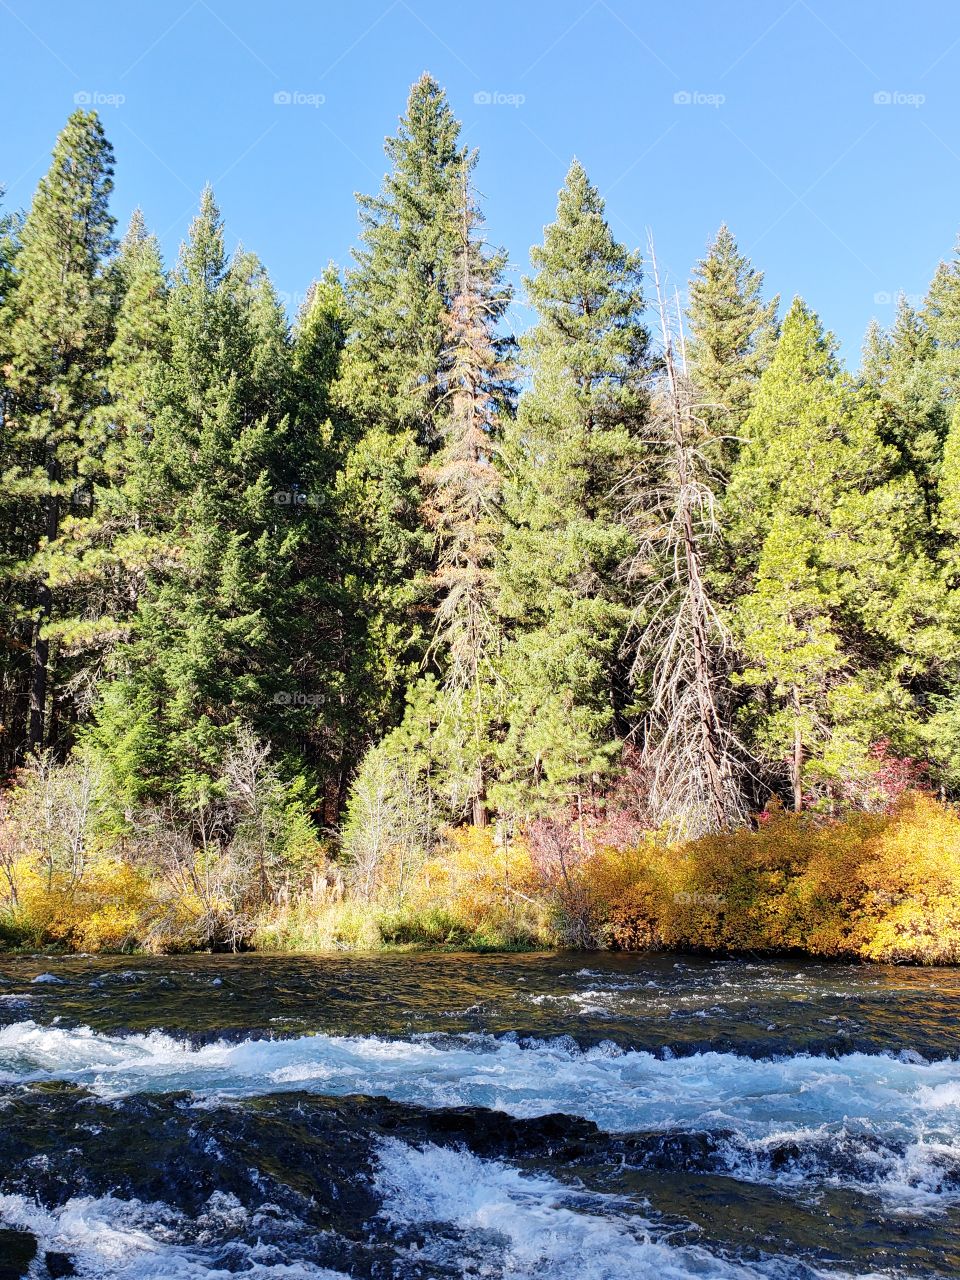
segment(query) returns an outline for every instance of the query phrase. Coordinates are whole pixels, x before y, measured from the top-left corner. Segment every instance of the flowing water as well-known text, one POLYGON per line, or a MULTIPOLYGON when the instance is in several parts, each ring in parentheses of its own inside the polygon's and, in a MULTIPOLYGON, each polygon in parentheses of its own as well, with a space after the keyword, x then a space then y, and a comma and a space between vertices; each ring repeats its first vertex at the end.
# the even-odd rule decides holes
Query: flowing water
POLYGON ((472 956, 406 954, 369 957, 246 957, 0 959, 0 1277, 69 1275, 101 1278, 326 1277, 585 1280, 960 1276, 960 971, 634 956, 472 956))

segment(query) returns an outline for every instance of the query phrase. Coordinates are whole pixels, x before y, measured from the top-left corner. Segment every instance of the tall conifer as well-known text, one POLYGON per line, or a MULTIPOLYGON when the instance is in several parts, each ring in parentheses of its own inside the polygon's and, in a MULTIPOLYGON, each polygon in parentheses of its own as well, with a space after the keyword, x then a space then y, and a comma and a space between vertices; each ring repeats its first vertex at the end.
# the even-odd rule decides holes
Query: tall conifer
POLYGON ((524 283, 539 318, 520 346, 532 375, 504 444, 506 530, 501 565, 501 605, 512 637, 502 664, 509 689, 508 730, 503 751, 502 803, 518 810, 585 802, 615 766, 629 696, 622 647, 630 613, 619 571, 633 544, 621 517, 624 482, 643 457, 642 433, 647 409, 648 333, 644 324, 641 259, 616 241, 605 218, 603 202, 580 162, 573 162, 560 193, 556 219, 531 255, 536 274, 524 283))
POLYGON ((20 670, 14 678, 28 699, 29 713, 23 718, 23 696, 9 729, 14 741, 37 749, 59 740, 61 722, 73 715, 64 691, 70 675, 70 658, 51 643, 51 629, 64 613, 74 612, 68 585, 62 588, 52 580, 47 550, 56 542, 65 513, 90 507, 92 475, 101 454, 97 410, 104 398, 113 309, 113 281, 107 265, 114 250, 113 221, 108 204, 113 185, 113 153, 96 113, 77 111, 70 117, 55 146, 51 168, 40 183, 23 226, 16 263, 16 281, 5 318, 7 357, 6 452, 3 490, 7 503, 15 504, 20 547, 16 563, 7 568, 21 583, 11 621, 15 647, 29 653, 29 674, 20 670))

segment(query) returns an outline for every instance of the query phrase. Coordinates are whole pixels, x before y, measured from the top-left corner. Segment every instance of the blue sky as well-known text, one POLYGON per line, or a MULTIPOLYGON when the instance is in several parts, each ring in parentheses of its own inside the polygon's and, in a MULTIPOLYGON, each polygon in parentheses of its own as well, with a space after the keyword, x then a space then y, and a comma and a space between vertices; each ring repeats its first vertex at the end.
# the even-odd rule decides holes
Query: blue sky
MULTIPOLYGON (((855 364, 868 320, 890 321, 896 293, 923 294, 938 260, 950 255, 960 227, 960 7, 952 0, 687 0, 681 8, 639 0, 491 0, 474 6, 445 0, 354 0, 350 3, 266 0, 0 0, 1 98, 6 127, 0 142, 0 178, 9 208, 27 205, 58 131, 80 93, 98 105, 117 154, 115 212, 122 226, 139 203, 172 262, 205 182, 213 182, 231 240, 259 253, 292 308, 329 259, 345 265, 358 231, 353 192, 375 190, 384 171, 383 138, 393 130, 411 82, 426 68, 446 87, 469 144, 481 150, 477 181, 485 202, 490 238, 506 245, 518 278, 552 211, 570 157, 577 154, 606 197, 610 222, 627 244, 642 248, 650 226, 672 282, 683 289, 691 266, 723 219, 766 276, 769 293, 802 294, 840 338, 847 361, 855 364)), ((514 322, 522 329, 530 314, 518 304, 514 322)))

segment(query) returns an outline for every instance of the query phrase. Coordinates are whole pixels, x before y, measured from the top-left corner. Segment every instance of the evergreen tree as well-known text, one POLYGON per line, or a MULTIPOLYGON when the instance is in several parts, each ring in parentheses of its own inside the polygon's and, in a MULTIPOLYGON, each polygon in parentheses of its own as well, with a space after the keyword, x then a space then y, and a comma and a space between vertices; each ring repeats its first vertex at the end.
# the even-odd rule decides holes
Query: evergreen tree
POLYGON ((511 368, 512 340, 497 336, 511 293, 501 280, 506 254, 486 251, 477 231, 481 216, 470 196, 466 164, 458 216, 460 241, 453 260, 452 303, 445 321, 445 354, 449 367, 445 380, 441 446, 425 470, 427 515, 435 534, 435 584, 437 599, 433 647, 446 706, 445 722, 452 753, 446 771, 453 810, 469 811, 477 825, 487 821, 486 797, 493 760, 492 724, 497 690, 496 665, 500 647, 494 568, 500 525, 500 475, 494 464, 501 418, 512 405, 511 368))
POLYGON ((941 540, 941 557, 947 589, 946 603, 942 614, 950 635, 943 652, 944 663, 939 683, 929 700, 931 714, 924 728, 924 737, 939 781, 954 794, 960 786, 960 404, 954 409, 944 447, 939 478, 936 528, 941 540))
POLYGON ((77 612, 76 583, 52 581, 48 549, 56 543, 65 513, 89 507, 91 478, 103 453, 97 411, 105 395, 106 359, 111 337, 113 280, 108 265, 114 246, 108 202, 112 190, 113 154, 96 113, 74 112, 54 146, 52 166, 40 183, 20 237, 15 286, 5 306, 6 391, 3 490, 8 519, 13 511, 17 543, 7 564, 10 638, 14 652, 29 653, 29 671, 16 658, 9 677, 16 690, 8 716, 8 740, 13 751, 25 744, 35 749, 60 742, 62 722, 73 715, 66 690, 72 674, 71 656, 51 644, 51 630, 62 617, 77 612), (10 577, 19 585, 10 592, 10 577))
POLYGON ((774 358, 763 375, 744 431, 748 438, 732 476, 727 498, 729 537, 741 578, 741 594, 734 608, 736 627, 753 662, 747 681, 764 689, 767 703, 748 709, 760 755, 771 762, 771 743, 784 744, 784 723, 794 726, 787 767, 794 801, 804 792, 804 780, 820 779, 827 788, 842 772, 864 768, 870 743, 886 735, 905 748, 916 747, 916 711, 925 672, 945 643, 942 589, 916 532, 922 525, 923 500, 913 478, 898 472, 896 451, 880 439, 873 400, 839 371, 830 338, 802 302, 796 299, 786 318, 774 358), (857 696, 831 695, 827 669, 816 718, 801 680, 787 681, 782 674, 797 662, 807 663, 811 680, 820 645, 825 666, 830 652, 837 669, 858 674, 857 696), (783 615, 779 629, 769 620, 778 607, 783 615), (796 604, 787 601, 788 583, 794 583, 796 604))
POLYGON ((557 218, 530 256, 538 273, 525 283, 539 320, 520 345, 533 375, 504 441, 505 543, 501 560, 501 606, 513 637, 504 654, 503 671, 509 695, 499 803, 514 812, 584 802, 615 766, 629 698, 622 648, 630 613, 619 571, 633 544, 621 517, 624 483, 643 459, 642 432, 647 410, 648 334, 644 325, 640 257, 616 242, 604 217, 603 202, 579 162, 573 162, 559 196, 557 218))
POLYGON ((78 611, 60 621, 55 631, 61 642, 83 657, 82 686, 86 708, 91 704, 106 655, 129 630, 130 621, 151 570, 164 558, 165 548, 155 537, 157 495, 151 470, 155 418, 159 412, 170 351, 167 311, 168 291, 158 243, 148 232, 138 209, 121 244, 113 279, 120 299, 116 312, 113 341, 107 353, 105 402, 96 411, 101 447, 89 476, 89 501, 62 518, 59 536, 51 549, 51 571, 57 581, 76 581, 81 587, 78 611))
POLYGON ((960 573, 960 405, 953 412, 948 434, 944 444, 941 473, 939 479, 939 500, 938 523, 947 545, 946 555, 954 575, 960 573))
POLYGON ((924 308, 924 315, 935 349, 936 368, 945 394, 952 406, 960 400, 960 239, 951 262, 940 262, 930 286, 924 308))
POLYGON ((373 740, 400 717, 406 686, 423 659, 432 626, 427 602, 433 538, 424 518, 421 470, 440 445, 441 406, 449 358, 446 353, 445 318, 451 306, 451 267, 457 248, 456 210, 462 172, 475 162, 459 142, 460 128, 439 85, 426 73, 413 87, 396 135, 385 142, 391 166, 379 195, 360 197, 361 247, 347 281, 350 328, 335 390, 336 403, 357 424, 358 438, 345 461, 342 490, 353 527, 362 540, 366 631, 365 672, 373 694, 361 733, 373 740))
POLYGON ((277 616, 283 611, 290 568, 288 549, 290 519, 273 503, 279 484, 279 462, 289 424, 289 357, 285 320, 261 268, 248 254, 227 263, 220 214, 208 189, 181 256, 169 296, 169 367, 151 431, 149 472, 154 491, 148 526, 162 553, 138 604, 131 640, 116 653, 119 688, 102 701, 96 739, 109 758, 127 732, 131 715, 147 716, 155 727, 143 737, 163 745, 166 784, 187 808, 202 803, 214 771, 242 723, 269 732, 275 695, 289 699, 303 716, 309 696, 294 688, 278 635, 277 616))
POLYGON ((302 751, 319 777, 323 824, 334 827, 342 810, 350 778, 365 746, 356 726, 369 721, 371 696, 366 630, 363 624, 365 567, 360 523, 349 492, 343 485, 343 468, 355 439, 355 426, 333 399, 332 390, 338 375, 347 333, 347 305, 342 282, 331 266, 310 290, 295 327, 292 357, 294 412, 281 463, 287 489, 281 491, 283 509, 291 518, 286 552, 290 559, 290 580, 280 624, 291 670, 295 670, 302 687, 312 691, 313 707, 310 726, 296 709, 283 712, 283 740, 302 751))
POLYGON ((945 404, 936 359, 936 346, 924 317, 913 309, 901 295, 894 328, 888 335, 873 324, 868 331, 863 354, 862 379, 876 397, 879 411, 878 426, 882 439, 896 450, 900 470, 914 478, 924 498, 926 529, 933 534, 939 467, 949 418, 945 404))
POLYGON ((838 687, 847 704, 853 704, 850 665, 837 634, 832 613, 840 603, 834 580, 818 561, 821 533, 814 521, 786 513, 776 513, 763 545, 753 591, 740 602, 738 617, 746 665, 742 676, 745 685, 770 691, 771 710, 758 724, 757 741, 765 760, 785 760, 794 810, 801 811, 804 802, 805 766, 811 756, 819 758, 838 736, 838 716, 830 714, 838 687))
POLYGON ((729 462, 735 458, 743 425, 751 406, 757 380, 771 357, 776 338, 778 297, 765 304, 762 297, 763 276, 739 250, 734 237, 724 223, 709 246, 707 254, 696 266, 689 287, 689 373, 701 404, 697 413, 707 421, 712 432, 723 439, 722 457, 729 462))

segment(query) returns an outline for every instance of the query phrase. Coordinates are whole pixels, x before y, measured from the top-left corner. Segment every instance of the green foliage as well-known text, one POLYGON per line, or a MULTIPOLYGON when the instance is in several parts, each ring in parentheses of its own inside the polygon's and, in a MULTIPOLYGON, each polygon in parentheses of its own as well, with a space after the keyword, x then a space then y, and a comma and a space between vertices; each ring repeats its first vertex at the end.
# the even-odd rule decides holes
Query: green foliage
POLYGON ((898 467, 895 449, 880 438, 874 401, 837 368, 831 342, 812 313, 797 299, 787 315, 774 357, 762 376, 744 429, 748 438, 732 474, 726 504, 741 593, 733 607, 735 626, 747 649, 746 683, 767 691, 767 708, 747 708, 762 757, 775 766, 793 737, 786 769, 795 805, 812 777, 855 767, 872 741, 888 736, 908 751, 917 744, 916 716, 924 678, 956 645, 948 626, 942 585, 923 544, 923 501, 913 476, 898 467))
POLYGON ((924 308, 925 318, 934 347, 934 362, 936 371, 951 405, 955 405, 960 398, 960 240, 951 262, 941 261, 929 289, 924 308))
POLYGON ((504 446, 504 537, 499 575, 507 638, 501 669, 509 692, 497 803, 518 813, 563 804, 588 792, 611 772, 628 697, 622 650, 631 610, 618 573, 633 543, 622 518, 623 484, 643 459, 642 429, 647 408, 648 334, 644 324, 641 261, 616 241, 604 217, 603 202, 580 164, 574 161, 559 196, 557 218, 530 256, 538 273, 524 283, 539 318, 520 346, 531 369, 531 386, 522 396, 516 421, 506 428, 504 446))
POLYGON ((70 117, 55 146, 51 168, 42 179, 18 237, 14 279, 7 278, 1 323, 4 360, 3 424, 0 439, 4 543, 0 556, 7 637, 5 687, 13 692, 3 719, 11 728, 4 764, 8 767, 28 744, 37 748, 59 741, 62 721, 72 718, 68 688, 79 673, 70 653, 51 646, 51 626, 84 613, 83 582, 56 567, 56 547, 66 515, 90 511, 91 483, 103 448, 102 423, 97 411, 104 398, 114 310, 114 278, 109 263, 114 247, 108 203, 113 184, 113 154, 96 114, 77 111, 70 117))
POLYGON ((706 257, 698 263, 690 283, 688 316, 690 328, 688 347, 690 374, 695 386, 701 414, 708 420, 713 431, 724 439, 723 458, 727 463, 736 458, 740 437, 760 374, 769 362, 776 340, 776 315, 780 298, 764 303, 761 293, 763 277, 740 251, 727 225, 723 225, 710 245, 706 257))
MULTIPOLYGON (((95 113, 72 114, 26 215, 0 220, 0 776, 16 776, 0 819, 0 886, 9 898, 4 937, 69 946, 392 945, 513 945, 599 937, 598 896, 570 870, 601 828, 615 833, 625 861, 607 871, 622 888, 653 846, 629 850, 649 828, 730 832, 774 794, 821 815, 872 804, 879 758, 924 758, 927 777, 950 798, 960 794, 960 258, 941 265, 920 313, 901 302, 890 333, 871 327, 858 376, 846 374, 816 316, 796 299, 779 329, 759 273, 723 226, 691 277, 687 343, 671 341, 665 303, 661 356, 650 350, 641 259, 613 236, 599 193, 574 161, 524 286, 536 317, 517 352, 508 328, 507 254, 484 243, 470 152, 443 89, 426 74, 412 88, 378 195, 360 197, 361 239, 352 270, 322 272, 292 327, 261 263, 247 251, 228 256, 220 213, 209 189, 172 271, 138 211, 117 251, 110 212, 113 154, 95 113), (559 833, 563 874, 543 879, 522 849, 538 833, 559 833)), ((941 884, 929 858, 857 955, 913 955, 896 930, 931 929, 924 879, 941 884)), ((743 837, 718 836, 747 867, 743 902, 766 901, 757 876, 785 877, 793 886, 776 907, 787 915, 810 889, 743 837)), ((728 934, 699 916, 674 935, 686 944, 730 945, 728 934)), ((875 829, 852 819, 840 864, 854 873, 875 829)), ((785 839, 812 832, 776 822, 785 839)))
POLYGON ((357 537, 366 626, 361 662, 369 691, 368 715, 362 730, 372 737, 381 735, 401 715, 405 689, 423 657, 429 638, 429 612, 426 608, 434 542, 425 518, 420 470, 440 444, 444 377, 450 366, 444 323, 452 302, 452 271, 459 239, 456 212, 464 177, 475 161, 459 142, 460 127, 438 83, 426 74, 413 86, 396 134, 385 141, 391 167, 377 196, 360 197, 361 243, 347 281, 350 329, 333 394, 345 414, 357 425, 357 440, 344 462, 341 506, 357 537))
POLYGON ((926 503, 924 533, 935 546, 933 518, 936 502, 936 492, 949 416, 938 365, 937 347, 927 320, 900 297, 894 328, 888 335, 873 325, 868 333, 864 351, 862 378, 875 397, 878 410, 878 431, 883 441, 895 449, 897 469, 914 480, 926 503))

